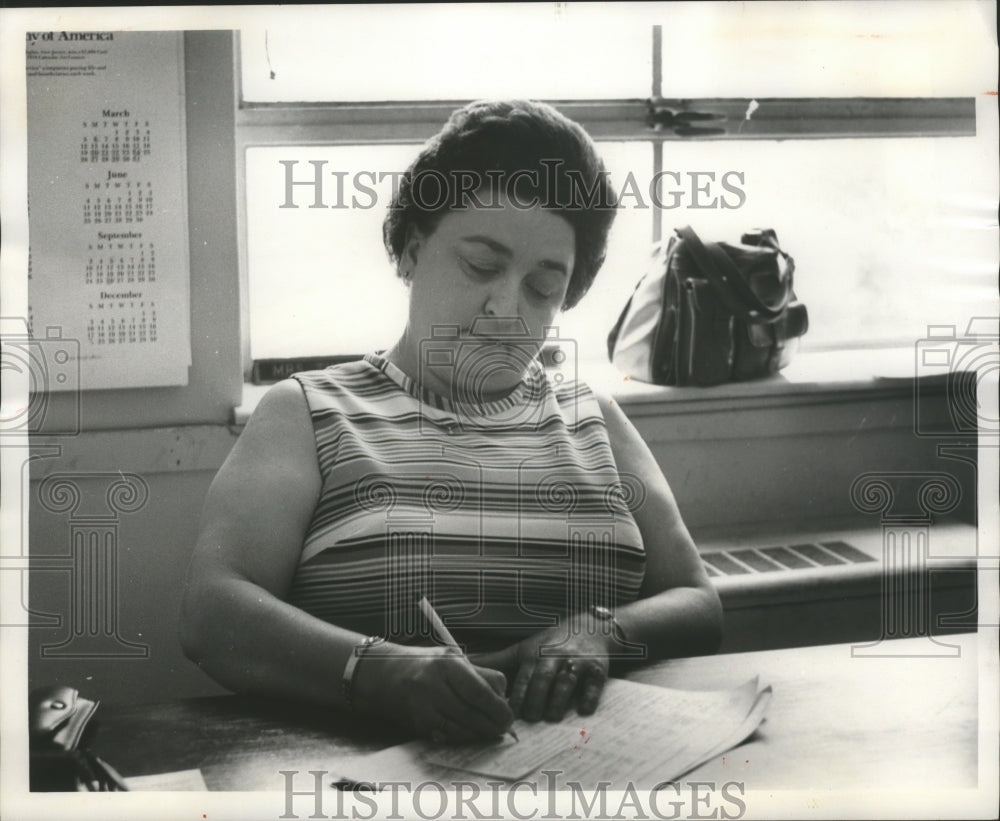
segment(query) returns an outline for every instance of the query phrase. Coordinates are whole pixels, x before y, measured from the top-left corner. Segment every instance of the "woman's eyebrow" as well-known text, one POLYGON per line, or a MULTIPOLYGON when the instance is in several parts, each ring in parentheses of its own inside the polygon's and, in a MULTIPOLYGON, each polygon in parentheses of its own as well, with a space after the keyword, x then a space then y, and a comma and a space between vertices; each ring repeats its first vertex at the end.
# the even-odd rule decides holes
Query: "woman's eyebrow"
MULTIPOLYGON (((513 251, 502 243, 486 235, 470 235, 459 238, 464 242, 473 242, 480 243, 485 245, 495 252, 508 259, 513 256, 513 251)), ((567 276, 569 272, 565 263, 555 260, 545 259, 540 262, 540 267, 555 271, 567 276)))
POLYGON ((565 264, 556 260, 542 260, 540 263, 540 267, 551 270, 564 276, 567 276, 569 272, 565 264))
POLYGON ((459 238, 464 242, 474 242, 484 244, 497 253, 509 258, 513 255, 513 251, 502 243, 488 236, 482 235, 472 235, 459 238))

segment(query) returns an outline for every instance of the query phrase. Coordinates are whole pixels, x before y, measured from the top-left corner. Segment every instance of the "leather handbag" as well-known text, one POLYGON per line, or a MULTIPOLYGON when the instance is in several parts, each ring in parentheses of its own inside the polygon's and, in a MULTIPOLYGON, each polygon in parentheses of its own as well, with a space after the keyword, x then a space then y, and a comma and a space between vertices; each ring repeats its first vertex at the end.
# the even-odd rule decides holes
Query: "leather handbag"
POLYGON ((774 375, 789 362, 799 339, 808 329, 807 306, 797 301, 793 288, 794 260, 779 246, 776 234, 771 228, 744 233, 739 246, 721 242, 703 243, 691 227, 684 227, 654 249, 650 268, 639 282, 607 338, 610 362, 629 377, 656 384, 709 386, 726 382, 757 379, 774 375))
POLYGON ((99 704, 82 697, 76 689, 66 686, 50 686, 33 690, 29 697, 30 790, 35 791, 124 791, 128 789, 122 777, 110 766, 87 748, 87 742, 94 729, 92 720, 99 704))

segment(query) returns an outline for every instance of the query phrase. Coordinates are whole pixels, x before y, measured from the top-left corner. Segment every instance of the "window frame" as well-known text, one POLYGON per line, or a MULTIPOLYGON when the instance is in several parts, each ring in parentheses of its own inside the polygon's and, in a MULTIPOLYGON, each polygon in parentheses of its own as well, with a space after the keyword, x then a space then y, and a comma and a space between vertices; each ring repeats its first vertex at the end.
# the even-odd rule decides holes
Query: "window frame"
MULTIPOLYGON (((595 141, 648 142, 653 152, 653 174, 663 170, 663 145, 670 141, 955 137, 976 135, 976 101, 974 97, 876 97, 716 98, 688 99, 660 97, 661 25, 652 25, 652 94, 647 98, 576 100, 544 100, 582 126, 595 141), (682 115, 693 113, 710 116, 711 120, 688 120, 682 115), (752 120, 746 116, 751 105, 755 105, 752 120), (705 132, 699 130, 699 122, 708 122, 705 132)), ((233 31, 234 91, 237 100, 235 124, 241 335, 241 356, 245 381, 250 383, 254 365, 250 350, 250 334, 246 182, 247 150, 255 147, 372 145, 423 143, 438 131, 453 111, 472 100, 435 100, 392 102, 261 103, 244 101, 239 31, 233 31)), ((662 234, 662 211, 652 208, 651 243, 662 234)), ((336 356, 345 352, 331 351, 324 355, 336 356)))

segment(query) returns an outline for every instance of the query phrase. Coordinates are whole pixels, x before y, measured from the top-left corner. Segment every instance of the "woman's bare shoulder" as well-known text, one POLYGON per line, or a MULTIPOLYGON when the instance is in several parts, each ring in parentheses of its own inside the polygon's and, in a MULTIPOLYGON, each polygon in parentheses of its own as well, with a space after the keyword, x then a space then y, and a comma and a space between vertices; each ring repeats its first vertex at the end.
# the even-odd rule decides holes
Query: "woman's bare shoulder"
POLYGON ((255 490, 271 499, 276 489, 286 490, 292 488, 310 498, 319 490, 320 480, 313 429, 309 408, 301 388, 295 380, 289 379, 276 384, 264 395, 241 433, 216 479, 217 490, 236 490, 244 499, 255 490))
POLYGON ((293 453, 305 450, 311 453, 313 449, 312 423, 308 405, 301 387, 296 380, 289 378, 273 385, 261 399, 240 435, 238 444, 273 451, 280 451, 291 448, 293 453))
POLYGON ((308 418, 308 405, 301 385, 295 378, 287 378, 271 386, 261 399, 251 418, 254 419, 262 417, 266 419, 272 417, 282 418, 290 414, 299 416, 301 421, 308 418))
POLYGON ((618 402, 609 394, 603 391, 591 388, 593 394, 600 409, 613 444, 626 439, 638 438, 638 434, 634 426, 625 414, 618 402))

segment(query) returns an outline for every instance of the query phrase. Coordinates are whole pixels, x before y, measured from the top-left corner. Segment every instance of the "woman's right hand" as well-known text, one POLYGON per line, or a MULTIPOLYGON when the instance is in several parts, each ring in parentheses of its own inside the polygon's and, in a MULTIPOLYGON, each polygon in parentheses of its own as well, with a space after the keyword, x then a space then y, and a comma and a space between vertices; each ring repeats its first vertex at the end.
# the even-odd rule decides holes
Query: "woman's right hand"
POLYGON ((506 680, 502 671, 474 666, 465 656, 449 648, 411 647, 387 643, 367 651, 357 665, 353 687, 353 701, 362 709, 378 714, 406 727, 419 735, 442 741, 460 742, 492 738, 503 735, 511 725, 514 715, 505 698, 506 680))

